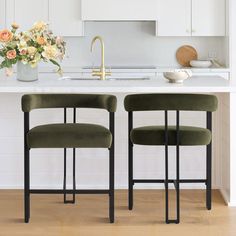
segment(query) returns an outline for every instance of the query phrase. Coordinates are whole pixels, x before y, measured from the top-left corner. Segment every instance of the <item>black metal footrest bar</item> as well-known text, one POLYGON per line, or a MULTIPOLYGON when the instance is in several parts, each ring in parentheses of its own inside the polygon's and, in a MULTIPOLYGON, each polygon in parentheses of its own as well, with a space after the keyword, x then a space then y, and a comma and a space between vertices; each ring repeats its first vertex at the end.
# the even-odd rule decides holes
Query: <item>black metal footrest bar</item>
POLYGON ((70 194, 74 194, 72 193, 79 194, 110 194, 110 192, 109 190, 105 190, 101 189, 102 190, 90 189, 86 189, 74 190, 65 190, 67 191, 60 189, 32 189, 28 191, 32 194, 65 194, 63 193, 70 194))
MULTIPOLYGON (((134 178, 133 183, 165 183, 165 180, 163 179, 135 179, 134 178)), ((205 183, 208 181, 205 179, 183 179, 179 180, 179 183, 205 183)), ((168 183, 173 183, 177 180, 171 179, 170 180, 169 178, 168 183)))
POLYGON ((179 220, 167 220, 167 222, 165 223, 170 224, 179 224, 179 220))

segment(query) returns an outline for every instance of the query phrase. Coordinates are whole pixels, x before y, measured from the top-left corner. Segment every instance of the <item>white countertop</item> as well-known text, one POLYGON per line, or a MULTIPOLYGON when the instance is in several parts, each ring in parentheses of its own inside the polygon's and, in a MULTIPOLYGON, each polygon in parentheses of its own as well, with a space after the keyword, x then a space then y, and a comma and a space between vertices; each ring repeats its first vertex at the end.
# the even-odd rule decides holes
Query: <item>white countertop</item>
POLYGON ((190 79, 185 81, 184 84, 172 84, 167 81, 161 77, 154 77, 149 80, 108 80, 104 81, 94 80, 60 80, 56 78, 42 78, 37 81, 33 82, 20 82, 13 78, 0 79, 0 93, 152 93, 158 92, 163 93, 211 93, 236 92, 236 84, 226 80, 218 76, 209 76, 205 77, 202 76, 198 77, 193 77, 190 79))

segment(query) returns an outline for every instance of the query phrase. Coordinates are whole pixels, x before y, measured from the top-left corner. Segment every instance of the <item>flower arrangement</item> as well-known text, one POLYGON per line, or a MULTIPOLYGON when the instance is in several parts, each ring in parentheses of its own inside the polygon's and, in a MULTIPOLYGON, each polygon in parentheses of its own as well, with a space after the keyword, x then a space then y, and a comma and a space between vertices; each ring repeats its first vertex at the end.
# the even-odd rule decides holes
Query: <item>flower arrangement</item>
POLYGON ((0 65, 0 69, 6 68, 6 73, 8 76, 12 74, 12 66, 18 62, 25 64, 29 64, 33 69, 37 66, 40 61, 46 62, 50 62, 57 66, 58 68, 57 72, 60 74, 62 73, 61 67, 57 60, 63 60, 65 53, 65 43, 61 37, 57 37, 49 30, 48 25, 44 22, 36 22, 30 30, 23 32, 17 32, 19 27, 16 23, 12 23, 11 30, 5 29, 0 31, 0 41, 1 45, 0 50, 0 55, 3 59, 0 65))

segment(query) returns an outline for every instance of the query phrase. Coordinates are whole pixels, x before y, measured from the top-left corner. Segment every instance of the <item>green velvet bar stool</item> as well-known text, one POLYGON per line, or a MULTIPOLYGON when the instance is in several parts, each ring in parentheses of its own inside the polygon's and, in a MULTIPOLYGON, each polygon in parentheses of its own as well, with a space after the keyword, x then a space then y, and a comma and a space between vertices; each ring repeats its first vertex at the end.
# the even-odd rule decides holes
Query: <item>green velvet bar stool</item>
POLYGON ((25 222, 28 223, 30 218, 30 194, 64 194, 64 203, 75 203, 75 194, 109 194, 109 219, 112 224, 114 221, 114 114, 116 110, 117 102, 116 97, 111 95, 81 94, 31 94, 22 96, 22 109, 24 113, 24 184, 25 222), (75 153, 76 148, 104 148, 109 149, 109 189, 101 190, 77 190, 75 180, 76 169, 75 166, 75 153), (64 149, 64 176, 63 189, 30 189, 30 149, 34 149, 36 148, 60 148, 64 149), (44 109, 57 108, 64 109, 64 123, 42 125, 34 127, 30 129, 30 112, 35 109, 44 109), (100 125, 85 123, 76 123, 76 108, 88 108, 103 109, 109 111, 109 129, 100 125), (73 151, 73 189, 69 190, 66 189, 66 165, 67 149, 72 147, 73 151), (67 109, 73 109, 73 123, 67 123, 67 109), (66 195, 69 194, 73 194, 73 200, 67 200, 66 195))
POLYGON ((136 183, 165 183, 166 223, 180 223, 180 183, 206 183, 206 206, 209 211, 211 208, 211 187, 212 165, 212 112, 217 111, 218 101, 215 95, 188 94, 136 94, 136 95, 127 95, 124 102, 125 108, 129 115, 129 120, 128 124, 129 128, 129 156, 128 160, 129 184, 129 209, 133 210, 133 185, 136 183), (135 145, 161 146, 165 146, 165 179, 133 179, 133 146, 135 145), (180 179, 179 167, 180 165, 180 146, 206 146, 206 179, 180 179), (137 112, 140 111, 163 111, 165 115, 164 126, 149 126, 133 128, 133 112, 137 112), (202 111, 206 112, 206 128, 187 126, 180 126, 180 111, 202 111), (168 172, 168 166, 169 162, 168 157, 168 146, 176 146, 176 179, 169 179, 168 172), (169 219, 169 183, 173 183, 176 190, 176 219, 169 219), (168 111, 176 111, 176 125, 172 126, 168 125, 168 111))

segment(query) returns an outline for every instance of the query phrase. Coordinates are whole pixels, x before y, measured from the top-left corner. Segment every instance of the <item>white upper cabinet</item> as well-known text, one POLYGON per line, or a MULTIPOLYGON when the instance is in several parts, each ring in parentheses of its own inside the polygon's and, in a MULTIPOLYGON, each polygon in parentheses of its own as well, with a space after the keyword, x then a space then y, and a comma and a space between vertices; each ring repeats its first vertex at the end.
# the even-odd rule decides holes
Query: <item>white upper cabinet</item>
POLYGON ((157 32, 157 36, 225 36, 226 26, 226 0, 158 0, 158 9, 157 32))
POLYGON ((157 29, 157 35, 160 36, 191 36, 191 0, 158 0, 158 14, 157 29))
POLYGON ((55 34, 63 36, 83 36, 83 24, 81 20, 81 1, 79 0, 49 0, 49 19, 50 27, 55 34))
POLYGON ((6 0, 6 21, 9 28, 13 21, 19 24, 21 30, 25 30, 31 28, 34 22, 39 21, 44 21, 49 23, 51 28, 55 34, 63 36, 83 36, 83 25, 81 19, 81 0, 6 0))
POLYGON ((82 20, 87 21, 142 21, 140 20, 147 21, 145 20, 155 21, 157 18, 157 6, 158 0, 82 0, 82 20))
POLYGON ((5 0, 0 0, 0 30, 4 28, 5 28, 5 2, 6 4, 5 0))
POLYGON ((37 21, 43 21, 48 22, 48 0, 7 0, 6 3, 6 16, 7 26, 10 27, 10 25, 14 22, 18 23, 20 26, 20 30, 25 30, 31 28, 33 24, 37 21))
POLYGON ((195 36, 225 36, 226 32, 226 4, 225 0, 192 0, 192 35, 195 36))

